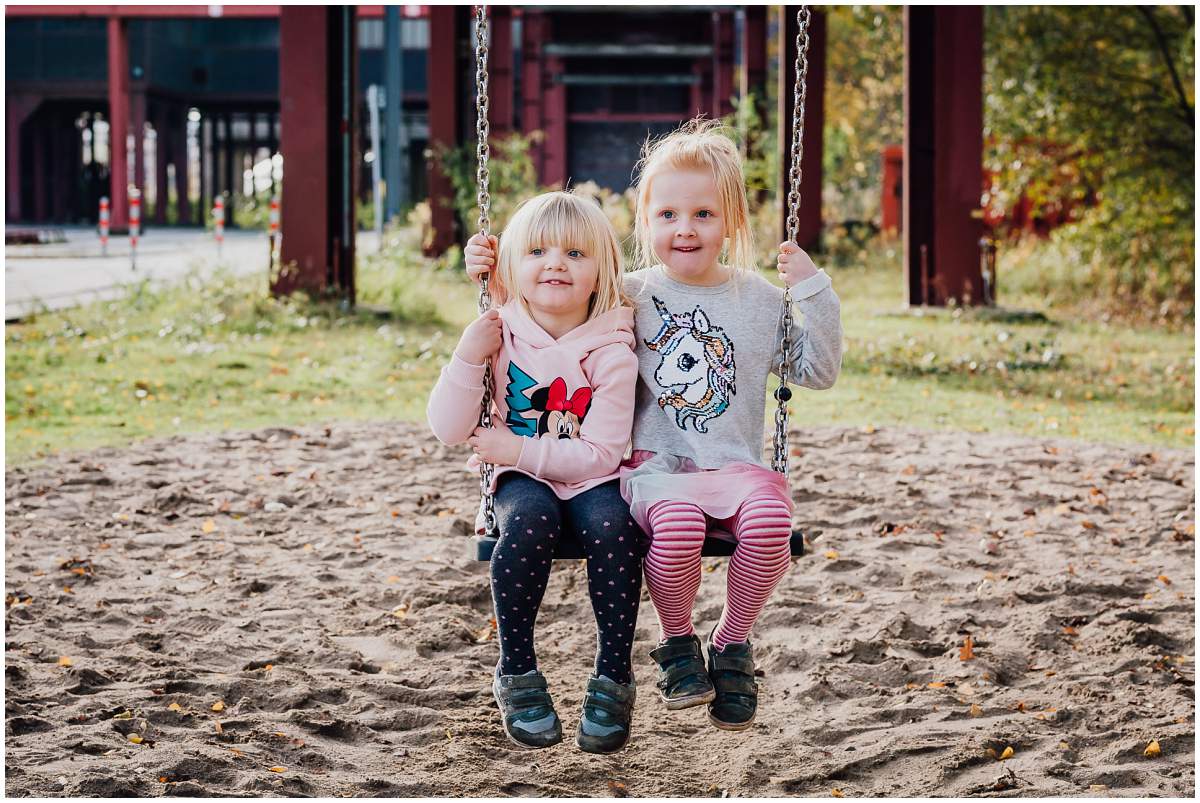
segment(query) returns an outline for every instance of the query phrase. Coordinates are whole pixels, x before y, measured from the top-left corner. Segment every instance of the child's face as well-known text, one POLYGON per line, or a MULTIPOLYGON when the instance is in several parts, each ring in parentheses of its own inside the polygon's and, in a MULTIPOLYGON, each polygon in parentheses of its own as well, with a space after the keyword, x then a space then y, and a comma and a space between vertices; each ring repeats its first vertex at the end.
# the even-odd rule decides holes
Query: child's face
POLYGON ((652 178, 646 210, 654 253, 663 263, 674 278, 692 284, 718 283, 724 279, 718 265, 726 234, 717 185, 711 173, 698 170, 678 170, 664 172, 652 178))
POLYGON ((534 244, 521 256, 516 272, 518 290, 532 312, 561 316, 581 313, 586 315, 590 299, 597 287, 598 263, 596 257, 579 246, 539 245, 534 244))

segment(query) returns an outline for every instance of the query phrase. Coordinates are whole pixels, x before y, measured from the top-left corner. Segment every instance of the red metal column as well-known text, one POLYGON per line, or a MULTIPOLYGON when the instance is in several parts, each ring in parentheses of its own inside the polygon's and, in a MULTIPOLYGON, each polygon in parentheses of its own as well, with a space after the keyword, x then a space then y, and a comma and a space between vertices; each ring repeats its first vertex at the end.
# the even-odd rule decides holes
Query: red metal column
POLYGON ((514 131, 514 78, 513 74, 514 62, 512 35, 512 6, 494 5, 489 8, 491 37, 488 62, 490 111, 489 116, 490 132, 493 137, 502 137, 514 131))
POLYGON ((128 231, 128 188, 126 144, 129 128, 130 107, 129 84, 128 37, 126 22, 117 16, 109 16, 107 23, 109 126, 111 229, 113 233, 128 231))
MULTIPOLYGON (((546 42, 549 26, 545 12, 531 8, 523 10, 522 41, 523 67, 522 82, 522 126, 524 134, 528 136, 537 131, 544 131, 543 123, 545 110, 542 103, 542 95, 544 60, 542 45, 546 42)), ((540 183, 545 183, 545 145, 543 140, 532 143, 530 155, 536 169, 540 183)))
POLYGON ((734 58, 734 45, 735 25, 734 12, 729 10, 712 12, 714 53, 713 58, 714 79, 713 114, 719 118, 733 113, 733 98, 735 91, 734 58))
MULTIPOLYGON (((801 202, 797 235, 797 244, 806 249, 819 247, 822 224, 822 179, 826 29, 826 18, 823 12, 813 11, 810 23, 805 118, 804 128, 802 133, 804 146, 802 162, 801 202)), ((778 131, 781 150, 778 202, 780 207, 780 242, 786 237, 787 202, 791 164, 793 101, 795 70, 796 6, 784 6, 784 24, 779 27, 780 40, 778 51, 783 62, 778 68, 778 131)))
POLYGON ((979 216, 982 179, 982 128, 983 8, 966 6, 905 8, 905 128, 903 191, 904 252, 909 305, 983 302, 979 244, 982 222, 979 216))
POLYGON ((881 228, 885 237, 894 238, 902 230, 902 185, 903 163, 903 146, 889 145, 883 148, 881 155, 883 166, 883 176, 881 194, 881 228))
POLYGON ((23 159, 28 159, 30 155, 21 153, 21 128, 41 103, 41 97, 34 95, 26 95, 20 96, 6 95, 6 108, 5 123, 6 142, 5 165, 6 221, 14 222, 22 220, 30 211, 22 208, 21 197, 21 165, 23 159))
POLYGON ((302 289, 316 294, 334 288, 353 303, 354 237, 353 222, 354 152, 346 153, 346 137, 354 138, 354 13, 342 7, 282 6, 280 16, 280 58, 281 152, 287 179, 283 182, 281 270, 272 280, 272 292, 280 295, 302 289))
POLYGON ((740 79, 740 96, 744 98, 751 94, 756 96, 760 119, 765 122, 766 83, 767 77, 766 63, 767 43, 767 6, 746 6, 745 11, 745 20, 741 45, 743 64, 740 79))
POLYGON ((546 68, 543 75, 542 102, 544 106, 545 154, 544 173, 542 178, 545 183, 560 188, 565 186, 567 179, 567 86, 556 79, 566 71, 563 59, 555 55, 545 60, 546 68))
MULTIPOLYGON (((429 108, 429 147, 435 154, 442 148, 450 149, 459 145, 459 105, 462 94, 463 83, 458 56, 460 41, 467 31, 459 29, 460 15, 455 6, 432 6, 430 10, 430 35, 427 73, 430 77, 429 108)), ((435 158, 428 161, 428 180, 433 236, 426 253, 430 255, 439 255, 459 240, 458 229, 452 204, 453 187, 435 158)))

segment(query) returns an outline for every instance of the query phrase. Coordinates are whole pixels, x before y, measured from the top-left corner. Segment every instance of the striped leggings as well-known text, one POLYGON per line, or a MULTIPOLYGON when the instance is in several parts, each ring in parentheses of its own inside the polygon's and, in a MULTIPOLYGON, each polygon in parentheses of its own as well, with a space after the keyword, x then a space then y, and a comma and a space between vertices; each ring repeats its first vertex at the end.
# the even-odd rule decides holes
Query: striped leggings
MULTIPOLYGON (((732 518, 715 522, 734 534, 737 545, 728 570, 727 603, 713 635, 713 642, 719 651, 727 644, 747 641, 753 626, 771 594, 790 564, 791 516, 787 506, 775 497, 752 497, 744 501, 732 518)), ((664 501, 654 504, 647 512, 653 540, 644 563, 645 582, 659 619, 662 638, 693 634, 692 612, 701 577, 701 550, 709 522, 702 510, 692 503, 664 501)))

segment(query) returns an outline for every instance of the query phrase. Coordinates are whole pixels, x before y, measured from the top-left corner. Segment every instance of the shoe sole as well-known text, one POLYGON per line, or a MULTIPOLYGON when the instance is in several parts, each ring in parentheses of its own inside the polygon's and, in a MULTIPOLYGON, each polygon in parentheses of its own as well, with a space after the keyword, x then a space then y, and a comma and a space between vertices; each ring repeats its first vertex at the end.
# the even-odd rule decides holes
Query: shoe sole
POLYGON ((680 710, 707 704, 712 702, 716 696, 715 688, 707 692, 687 697, 671 699, 660 693, 660 699, 668 710, 680 710))
POLYGON ((754 722, 754 717, 747 721, 742 723, 731 723, 722 721, 714 717, 710 712, 708 716, 710 723, 719 729, 727 731, 742 731, 751 727, 754 722))
MULTIPOLYGON (((539 750, 554 746, 562 742, 562 738, 561 733, 556 741, 543 745, 530 745, 517 740, 504 725, 503 714, 501 719, 502 730, 507 738, 511 743, 519 748, 526 750, 539 750)), ((503 707, 499 699, 493 689, 493 697, 499 710, 503 713, 503 707)))
POLYGON ((627 736, 626 742, 614 749, 610 750, 589 750, 581 744, 578 733, 574 741, 577 748, 583 752, 598 755, 610 755, 621 751, 628 745, 629 741, 627 736))

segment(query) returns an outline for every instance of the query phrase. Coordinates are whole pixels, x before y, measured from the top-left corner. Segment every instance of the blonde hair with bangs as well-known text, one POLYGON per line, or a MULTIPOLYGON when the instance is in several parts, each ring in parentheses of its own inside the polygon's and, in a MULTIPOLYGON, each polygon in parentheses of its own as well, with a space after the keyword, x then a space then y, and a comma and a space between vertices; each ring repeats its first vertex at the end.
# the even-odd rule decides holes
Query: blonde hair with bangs
POLYGON ((654 254, 650 228, 648 205, 652 181, 657 175, 674 170, 694 170, 711 172, 717 187, 726 237, 724 255, 725 262, 736 270, 746 269, 754 265, 754 246, 741 157, 737 146, 719 121, 696 117, 662 138, 646 138, 637 167, 639 175, 636 187, 635 242, 635 260, 637 268, 649 267, 663 261, 654 254))
MULTIPOLYGON (((517 288, 516 269, 523 255, 535 247, 556 246, 562 248, 578 248, 597 261, 597 286, 591 298, 587 321, 628 303, 622 292, 622 256, 617 236, 610 222, 595 202, 565 191, 554 191, 530 198, 520 204, 500 237, 496 276, 499 284, 494 294, 498 302, 505 303, 509 296, 507 288, 517 288)), ((515 297, 526 313, 530 312, 526 301, 517 293, 515 297)))

